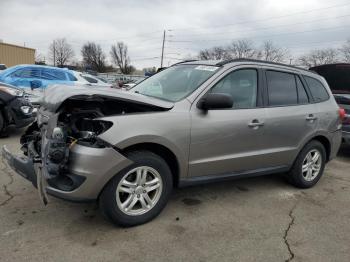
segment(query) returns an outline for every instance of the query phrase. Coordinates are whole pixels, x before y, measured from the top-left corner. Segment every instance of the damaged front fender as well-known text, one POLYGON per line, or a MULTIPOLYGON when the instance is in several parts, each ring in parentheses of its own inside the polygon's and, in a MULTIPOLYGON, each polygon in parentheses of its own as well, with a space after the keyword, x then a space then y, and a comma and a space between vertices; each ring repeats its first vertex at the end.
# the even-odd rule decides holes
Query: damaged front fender
POLYGON ((112 127, 114 122, 108 121, 107 116, 149 113, 170 110, 174 104, 136 94, 121 93, 114 90, 107 90, 74 88, 54 87, 45 97, 42 105, 38 111, 37 121, 30 126, 21 138, 22 149, 24 156, 14 156, 4 147, 3 154, 12 168, 17 172, 37 186, 41 198, 46 202, 46 193, 65 199, 77 201, 96 199, 103 188, 110 179, 133 162, 127 158, 112 145, 100 136, 112 127))

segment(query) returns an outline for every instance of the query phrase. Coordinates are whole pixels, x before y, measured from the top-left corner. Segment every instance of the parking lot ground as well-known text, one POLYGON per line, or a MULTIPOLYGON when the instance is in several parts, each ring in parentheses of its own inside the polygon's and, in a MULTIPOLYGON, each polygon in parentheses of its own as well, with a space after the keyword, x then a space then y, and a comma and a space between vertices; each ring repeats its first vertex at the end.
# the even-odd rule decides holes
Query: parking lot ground
MULTIPOLYGON (((288 185, 280 175, 251 178, 175 190, 169 203, 159 217, 147 224, 132 228, 122 228, 116 227, 105 221, 100 214, 96 204, 78 204, 56 199, 51 197, 49 205, 45 207, 40 203, 36 189, 28 182, 11 171, 1 162, 0 169, 0 261, 232 261, 350 261, 350 148, 343 148, 340 152, 338 158, 328 164, 324 176, 314 188, 306 190, 300 190, 288 185)), ((0 145, 7 144, 11 150, 20 152, 18 142, 21 131, 11 130, 11 137, 0 140, 0 145)))

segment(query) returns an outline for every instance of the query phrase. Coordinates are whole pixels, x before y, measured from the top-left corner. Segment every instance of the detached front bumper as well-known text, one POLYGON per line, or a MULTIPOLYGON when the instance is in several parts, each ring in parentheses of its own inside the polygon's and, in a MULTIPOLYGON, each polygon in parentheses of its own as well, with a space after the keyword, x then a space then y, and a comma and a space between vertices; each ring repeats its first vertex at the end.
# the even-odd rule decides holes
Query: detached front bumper
MULTIPOLYGON (((101 191, 111 178, 123 169, 133 163, 128 159, 111 147, 101 148, 92 148, 76 144, 70 151, 68 168, 69 174, 65 174, 65 177, 72 178, 74 183, 75 178, 78 182, 79 186, 70 191, 68 187, 62 186, 62 181, 53 181, 47 180, 48 184, 46 188, 47 193, 59 198, 72 201, 87 201, 97 199, 101 191)), ((21 176, 33 183, 35 187, 37 183, 37 175, 34 166, 34 160, 25 156, 18 156, 14 155, 8 150, 6 146, 3 146, 2 151, 2 156, 13 170, 21 176)))
POLYGON ((17 173, 21 176, 33 183, 34 186, 36 186, 36 173, 35 173, 33 160, 28 158, 24 156, 15 156, 7 149, 6 145, 2 147, 2 155, 3 159, 5 159, 8 165, 17 173))

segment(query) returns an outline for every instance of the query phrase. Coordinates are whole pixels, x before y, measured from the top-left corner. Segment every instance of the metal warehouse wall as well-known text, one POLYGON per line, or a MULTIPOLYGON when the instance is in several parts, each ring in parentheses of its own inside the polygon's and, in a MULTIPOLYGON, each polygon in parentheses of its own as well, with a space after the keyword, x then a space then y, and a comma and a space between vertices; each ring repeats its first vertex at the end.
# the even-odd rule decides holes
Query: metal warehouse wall
POLYGON ((34 64, 35 62, 35 49, 23 47, 5 43, 0 42, 0 64, 4 64, 8 67, 20 64, 34 64))

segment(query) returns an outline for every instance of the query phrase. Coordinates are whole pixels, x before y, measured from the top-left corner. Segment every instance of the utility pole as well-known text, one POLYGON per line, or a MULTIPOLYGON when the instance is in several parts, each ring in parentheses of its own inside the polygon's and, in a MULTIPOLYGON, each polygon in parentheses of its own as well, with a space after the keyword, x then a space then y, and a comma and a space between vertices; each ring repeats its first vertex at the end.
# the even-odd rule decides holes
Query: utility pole
POLYGON ((55 44, 55 40, 53 40, 53 56, 54 66, 56 66, 56 53, 55 44))
POLYGON ((166 32, 166 30, 164 30, 163 35, 162 49, 161 58, 161 66, 160 66, 162 69, 163 65, 164 51, 164 47, 166 32))

